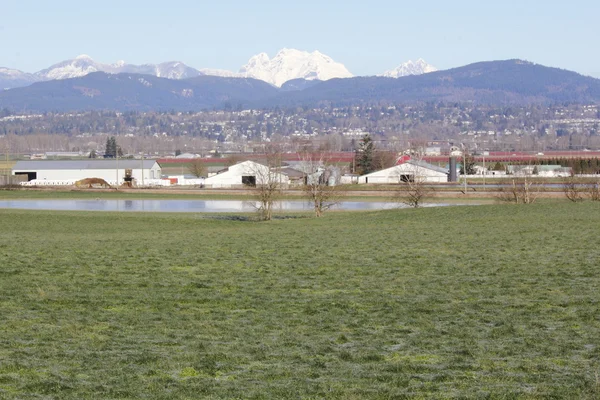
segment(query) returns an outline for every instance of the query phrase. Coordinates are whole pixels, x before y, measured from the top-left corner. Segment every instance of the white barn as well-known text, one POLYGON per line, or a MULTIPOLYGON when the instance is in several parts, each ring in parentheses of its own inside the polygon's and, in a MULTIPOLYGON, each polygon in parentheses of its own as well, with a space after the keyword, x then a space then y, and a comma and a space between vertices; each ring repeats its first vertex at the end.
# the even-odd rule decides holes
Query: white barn
POLYGON ((287 175, 270 170, 268 166, 251 161, 245 161, 234 165, 216 174, 205 179, 204 183, 207 188, 230 188, 262 185, 271 181, 275 181, 284 186, 289 185, 290 180, 287 175))
POLYGON ((42 184, 65 185, 72 184, 79 180, 89 178, 101 178, 111 184, 117 183, 122 184, 126 169, 130 169, 133 177, 138 185, 145 181, 157 180, 161 178, 161 168, 159 163, 154 160, 136 160, 122 159, 100 160, 90 159, 88 160, 67 160, 37 161, 17 161, 12 170, 12 174, 26 176, 26 181, 34 181, 42 184))
POLYGON ((414 181, 418 178, 424 182, 437 183, 448 182, 449 177, 449 173, 448 169, 443 168, 421 161, 409 160, 401 164, 382 170, 358 177, 358 183, 389 184, 396 184, 402 182, 414 181))

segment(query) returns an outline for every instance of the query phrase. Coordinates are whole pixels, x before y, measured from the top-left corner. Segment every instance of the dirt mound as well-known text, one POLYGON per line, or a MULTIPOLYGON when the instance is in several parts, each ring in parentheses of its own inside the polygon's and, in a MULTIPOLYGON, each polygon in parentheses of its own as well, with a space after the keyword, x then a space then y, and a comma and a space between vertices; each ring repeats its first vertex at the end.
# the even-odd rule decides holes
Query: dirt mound
POLYGON ((96 185, 101 187, 104 188, 112 188, 112 186, 107 182, 103 179, 99 178, 86 178, 75 182, 75 186, 79 188, 83 187, 92 188, 96 185))

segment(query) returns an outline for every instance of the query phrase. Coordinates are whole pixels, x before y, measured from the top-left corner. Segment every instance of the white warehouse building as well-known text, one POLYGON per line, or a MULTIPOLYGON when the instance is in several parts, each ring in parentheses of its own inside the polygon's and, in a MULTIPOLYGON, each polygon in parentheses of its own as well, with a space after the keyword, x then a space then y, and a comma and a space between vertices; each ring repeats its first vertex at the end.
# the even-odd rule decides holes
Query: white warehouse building
POLYGON ((276 182, 283 186, 288 186, 290 181, 287 175, 270 170, 268 166, 251 161, 245 161, 231 166, 204 180, 205 186, 209 188, 233 188, 237 187, 262 185, 271 182, 276 182))
POLYGON ((403 182, 413 182, 417 180, 430 183, 439 183, 448 182, 449 174, 449 170, 421 161, 409 160, 405 162, 386 169, 370 173, 359 177, 357 183, 390 184, 397 184, 403 182))
POLYGON ((65 184, 72 184, 79 180, 89 178, 101 178, 111 184, 117 183, 122 184, 127 170, 131 170, 131 175, 138 185, 145 181, 161 179, 161 166, 156 160, 130 160, 122 159, 100 160, 90 159, 86 160, 19 161, 12 168, 12 174, 18 176, 26 176, 28 182, 33 181, 40 183, 48 182, 56 185, 65 184))

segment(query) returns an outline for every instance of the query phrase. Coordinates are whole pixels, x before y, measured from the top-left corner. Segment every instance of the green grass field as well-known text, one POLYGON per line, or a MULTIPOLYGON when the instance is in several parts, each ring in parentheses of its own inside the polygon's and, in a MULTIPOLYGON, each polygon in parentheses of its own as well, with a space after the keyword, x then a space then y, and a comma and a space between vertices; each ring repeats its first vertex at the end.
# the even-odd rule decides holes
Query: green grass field
POLYGON ((195 214, 88 213, 0 210, 0 383, 0 399, 219 399, 242 398, 265 399, 540 398, 600 398, 600 253, 598 242, 600 205, 589 202, 577 204, 502 205, 329 214, 323 219, 299 218, 259 223, 195 214))

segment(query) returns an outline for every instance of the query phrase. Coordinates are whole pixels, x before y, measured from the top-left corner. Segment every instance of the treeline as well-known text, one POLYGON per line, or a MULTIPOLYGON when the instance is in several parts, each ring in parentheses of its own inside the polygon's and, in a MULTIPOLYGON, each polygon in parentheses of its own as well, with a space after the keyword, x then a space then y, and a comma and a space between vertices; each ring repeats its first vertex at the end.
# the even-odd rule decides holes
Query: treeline
MULTIPOLYGON (((251 141, 281 141, 289 138, 300 140, 316 137, 335 140, 336 136, 357 139, 368 132, 375 141, 391 143, 388 150, 402 150, 391 148, 400 141, 403 147, 416 140, 468 142, 473 147, 502 151, 518 148, 525 151, 540 148, 555 150, 574 148, 600 148, 600 112, 598 106, 573 104, 549 106, 497 107, 448 102, 428 102, 413 104, 395 104, 387 102, 375 102, 370 104, 339 107, 312 108, 308 107, 285 108, 278 106, 268 109, 236 111, 175 112, 147 112, 131 111, 120 113, 112 111, 92 111, 77 113, 49 113, 24 117, 10 117, 0 121, 0 136, 7 135, 27 136, 40 134, 63 135, 69 137, 103 135, 144 137, 161 136, 207 139, 219 143, 245 143, 251 141)), ((348 150, 341 145, 328 149, 335 151, 348 150)), ((1 109, 0 116, 10 111, 1 109)))

